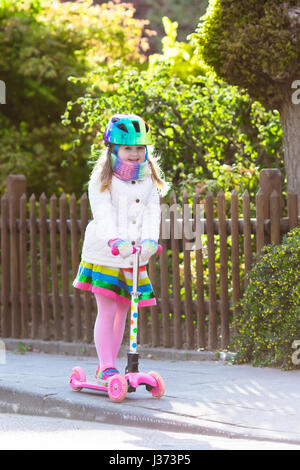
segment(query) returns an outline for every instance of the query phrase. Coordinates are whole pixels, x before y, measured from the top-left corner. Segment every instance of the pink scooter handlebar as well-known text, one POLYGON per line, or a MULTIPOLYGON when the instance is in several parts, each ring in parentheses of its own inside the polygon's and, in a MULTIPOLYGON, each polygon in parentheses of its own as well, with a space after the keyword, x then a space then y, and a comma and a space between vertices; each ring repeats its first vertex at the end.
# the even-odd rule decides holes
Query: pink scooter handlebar
MULTIPOLYGON (((119 255, 119 249, 117 247, 113 247, 111 250, 112 255, 116 256, 119 255)), ((158 247, 156 253, 156 254, 160 254, 162 250, 162 246, 159 244, 158 243, 158 247)), ((132 253, 135 254, 137 250, 136 251, 136 247, 133 246, 133 250, 132 253)))

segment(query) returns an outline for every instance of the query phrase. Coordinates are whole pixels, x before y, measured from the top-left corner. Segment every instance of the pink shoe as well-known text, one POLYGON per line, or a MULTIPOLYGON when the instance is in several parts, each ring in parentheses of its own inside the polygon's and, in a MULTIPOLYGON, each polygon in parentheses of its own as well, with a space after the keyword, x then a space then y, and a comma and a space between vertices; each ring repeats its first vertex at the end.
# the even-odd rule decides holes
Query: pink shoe
POLYGON ((108 368, 103 371, 100 370, 100 371, 97 376, 97 381, 100 383, 107 382, 109 378, 115 375, 120 373, 117 369, 113 368, 108 368))

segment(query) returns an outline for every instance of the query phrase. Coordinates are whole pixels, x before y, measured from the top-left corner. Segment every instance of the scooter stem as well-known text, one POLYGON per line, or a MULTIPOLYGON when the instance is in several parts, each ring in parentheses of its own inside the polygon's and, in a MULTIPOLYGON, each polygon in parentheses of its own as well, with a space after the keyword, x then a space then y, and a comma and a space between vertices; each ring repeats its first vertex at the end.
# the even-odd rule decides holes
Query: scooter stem
MULTIPOLYGON (((130 351, 128 354, 128 364, 125 372, 138 372, 138 364, 137 341, 138 319, 138 299, 140 294, 138 291, 139 265, 139 256, 142 248, 138 247, 133 247, 133 286, 131 294, 131 310, 130 333, 130 351)), ((111 249, 111 253, 116 257, 119 253, 119 249, 115 247, 111 249)), ((159 254, 162 250, 162 246, 158 244, 157 253, 159 254)))
POLYGON ((131 311, 130 334, 130 353, 136 354, 137 350, 137 340, 138 318, 138 298, 140 294, 138 291, 138 286, 139 264, 139 259, 140 249, 138 246, 133 256, 133 286, 131 294, 131 311))

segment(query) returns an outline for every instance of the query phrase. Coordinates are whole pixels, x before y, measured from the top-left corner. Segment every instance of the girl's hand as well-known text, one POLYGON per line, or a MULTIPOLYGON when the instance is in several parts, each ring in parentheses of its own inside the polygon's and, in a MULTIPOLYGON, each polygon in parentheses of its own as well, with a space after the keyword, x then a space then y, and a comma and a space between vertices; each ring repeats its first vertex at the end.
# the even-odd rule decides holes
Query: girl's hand
POLYGON ((148 260, 151 256, 157 252, 158 247, 158 243, 154 240, 148 239, 144 239, 146 240, 143 240, 140 246, 141 252, 141 261, 144 262, 148 260))
POLYGON ((109 240, 108 245, 112 248, 116 247, 117 248, 118 248, 120 256, 124 259, 129 256, 133 253, 133 249, 132 245, 129 241, 121 239, 111 239, 113 240, 109 240))

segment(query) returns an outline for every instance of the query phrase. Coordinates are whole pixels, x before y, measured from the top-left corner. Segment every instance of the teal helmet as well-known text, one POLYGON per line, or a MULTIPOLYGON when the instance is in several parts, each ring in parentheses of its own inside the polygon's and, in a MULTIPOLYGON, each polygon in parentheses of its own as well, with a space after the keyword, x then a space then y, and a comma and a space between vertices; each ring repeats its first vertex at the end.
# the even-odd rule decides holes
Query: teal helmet
POLYGON ((107 125, 104 134, 104 141, 107 146, 110 144, 129 145, 148 145, 152 144, 152 139, 149 125, 139 116, 132 114, 123 113, 125 114, 116 114, 112 116, 107 125))

